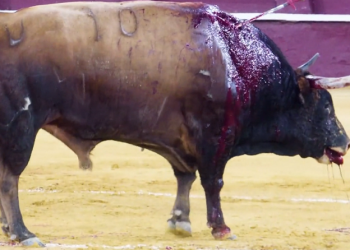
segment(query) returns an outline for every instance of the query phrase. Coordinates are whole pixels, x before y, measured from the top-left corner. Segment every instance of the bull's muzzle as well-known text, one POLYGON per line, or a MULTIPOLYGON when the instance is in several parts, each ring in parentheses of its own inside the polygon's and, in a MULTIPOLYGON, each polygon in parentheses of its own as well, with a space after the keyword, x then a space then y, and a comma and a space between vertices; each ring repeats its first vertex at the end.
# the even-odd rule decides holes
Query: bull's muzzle
POLYGON ((343 155, 344 157, 349 149, 350 145, 349 139, 347 139, 347 142, 341 146, 329 147, 325 148, 324 150, 324 154, 319 158, 317 160, 319 163, 328 164, 334 163, 338 165, 342 165, 344 162, 343 155))

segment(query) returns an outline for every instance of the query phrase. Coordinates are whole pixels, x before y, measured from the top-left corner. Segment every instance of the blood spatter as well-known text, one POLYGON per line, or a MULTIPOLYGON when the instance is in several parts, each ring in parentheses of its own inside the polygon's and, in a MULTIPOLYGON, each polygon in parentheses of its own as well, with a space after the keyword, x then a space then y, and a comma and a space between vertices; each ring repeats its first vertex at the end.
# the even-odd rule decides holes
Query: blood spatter
POLYGON ((239 29, 235 29, 242 21, 227 13, 221 11, 217 8, 213 6, 208 6, 194 15, 193 22, 194 28, 198 28, 203 19, 207 19, 212 26, 216 26, 211 35, 214 36, 224 44, 223 55, 226 56, 228 85, 225 107, 225 114, 224 123, 221 130, 221 135, 215 161, 220 158, 225 151, 228 137, 231 136, 235 137, 236 133, 240 130, 239 118, 245 110, 249 113, 249 109, 253 106, 259 91, 261 84, 270 84, 266 81, 262 81, 262 78, 267 75, 268 70, 275 61, 279 62, 277 57, 260 38, 259 30, 249 23, 242 25, 239 29))

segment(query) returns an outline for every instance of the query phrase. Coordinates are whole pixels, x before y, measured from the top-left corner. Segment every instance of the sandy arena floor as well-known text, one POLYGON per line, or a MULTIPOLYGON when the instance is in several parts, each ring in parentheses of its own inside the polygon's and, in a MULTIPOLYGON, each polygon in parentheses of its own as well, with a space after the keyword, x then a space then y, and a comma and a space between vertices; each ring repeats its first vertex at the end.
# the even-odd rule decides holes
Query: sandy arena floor
MULTIPOLYGON (((124 144, 113 142, 102 143, 93 152, 94 171, 84 172, 78 169, 78 162, 74 154, 61 143, 43 130, 38 136, 30 163, 20 179, 20 203, 26 226, 51 248, 56 249, 174 249, 245 249, 250 250, 295 249, 312 250, 327 249, 346 250, 350 249, 350 157, 346 156, 343 168, 344 184, 341 178, 338 167, 321 165, 312 159, 281 157, 270 154, 266 154, 253 157, 239 157, 231 160, 228 164, 224 178, 225 184, 222 194, 222 204, 226 222, 238 237, 236 241, 215 241, 206 225, 206 211, 204 194, 198 178, 194 184, 191 195, 191 216, 193 236, 188 238, 181 238, 166 232, 166 221, 169 217, 174 200, 176 185, 170 166, 165 160, 152 152, 124 144)), ((332 91, 338 117, 350 135, 350 89, 332 91)), ((6 244, 7 240, 4 236, 0 236, 0 244, 6 244)))

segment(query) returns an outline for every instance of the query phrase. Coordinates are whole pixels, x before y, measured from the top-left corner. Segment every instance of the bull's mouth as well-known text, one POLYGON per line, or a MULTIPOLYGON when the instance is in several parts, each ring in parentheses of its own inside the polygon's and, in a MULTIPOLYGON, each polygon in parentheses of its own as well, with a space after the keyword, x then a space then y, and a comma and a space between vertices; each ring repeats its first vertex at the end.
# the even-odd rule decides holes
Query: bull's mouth
POLYGON ((330 163, 334 163, 338 165, 342 165, 344 161, 343 156, 346 154, 339 148, 332 148, 326 147, 328 148, 325 148, 323 156, 317 159, 319 163, 330 164, 330 163))

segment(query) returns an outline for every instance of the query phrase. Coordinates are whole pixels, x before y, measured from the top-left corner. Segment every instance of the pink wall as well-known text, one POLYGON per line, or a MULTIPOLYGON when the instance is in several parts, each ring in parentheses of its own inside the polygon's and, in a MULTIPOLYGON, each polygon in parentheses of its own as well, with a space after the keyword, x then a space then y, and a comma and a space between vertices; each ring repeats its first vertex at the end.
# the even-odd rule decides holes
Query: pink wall
MULTIPOLYGON (((304 13, 327 14, 350 14, 350 0, 305 0, 296 4, 298 8, 296 12, 289 8, 282 11, 283 12, 304 13)), ((286 2, 286 0, 205 0, 207 1, 201 0, 204 2, 218 5, 221 9, 232 12, 262 12, 274 7, 279 4, 286 2)), ((0 9, 10 9, 14 10, 35 5, 41 4, 45 4, 63 2, 69 2, 72 0, 0 0, 0 9)), ((115 0, 104 0, 110 2, 118 2, 115 0)), ((190 0, 178 0, 181 2, 192 1, 190 0)), ((191 0, 194 1, 202 1, 200 0, 191 0)), ((91 1, 97 1, 95 0, 88 0, 91 1)), ((168 2, 169 0, 163 0, 168 2)), ((173 1, 177 0, 170 0, 173 1)))
POLYGON ((331 77, 337 77, 346 75, 350 75, 350 23, 325 23, 327 22, 311 23, 300 22, 297 24, 290 22, 260 22, 262 21, 253 23, 258 27, 273 40, 277 44, 292 66, 297 67, 309 59, 316 53, 320 52, 320 57, 312 67, 311 70, 313 74, 331 77))

